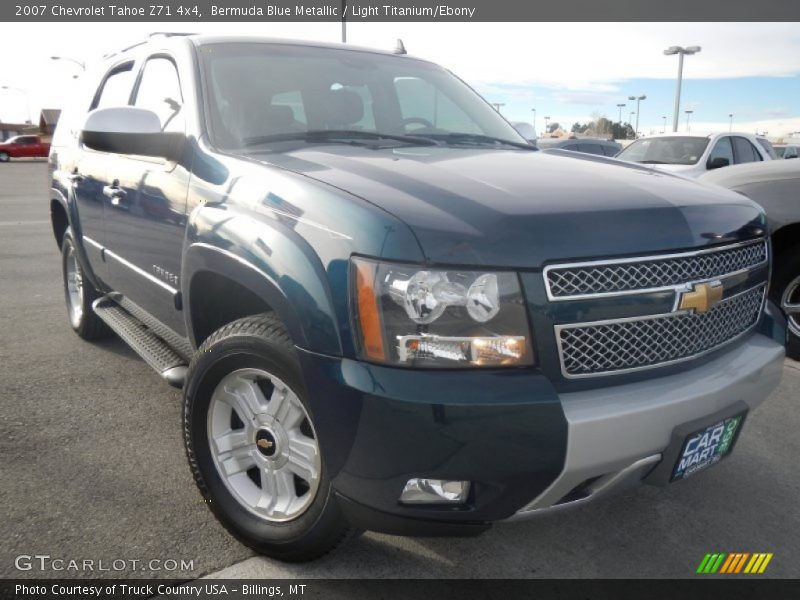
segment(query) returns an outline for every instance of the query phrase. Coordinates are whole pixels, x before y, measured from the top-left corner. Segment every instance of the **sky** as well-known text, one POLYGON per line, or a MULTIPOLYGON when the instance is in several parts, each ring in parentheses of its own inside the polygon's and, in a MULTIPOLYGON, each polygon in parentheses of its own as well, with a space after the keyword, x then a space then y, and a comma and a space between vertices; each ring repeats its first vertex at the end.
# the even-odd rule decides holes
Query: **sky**
MULTIPOLYGON (((444 65, 465 80, 490 102, 503 104, 500 110, 508 120, 533 122, 535 110, 537 131, 543 130, 545 116, 567 128, 598 115, 618 120, 618 103, 626 103, 622 116, 625 122, 636 109, 627 97, 646 95, 639 108, 639 131, 643 134, 657 133, 672 126, 677 56, 663 56, 663 49, 672 45, 702 45, 701 53, 686 57, 679 130, 686 131, 686 110, 691 110, 690 131, 728 131, 733 113, 733 130, 767 132, 772 139, 800 131, 800 26, 794 23, 358 23, 348 23, 348 43, 390 50, 401 37, 409 53, 444 65)), ((75 84, 80 68, 67 61, 53 61, 48 57, 61 54, 90 64, 106 53, 139 41, 152 31, 192 31, 201 33, 252 34, 331 42, 340 42, 340 23, 141 23, 21 23, 1 33, 5 48, 26 49, 0 62, 0 85, 16 89, 0 90, 0 120, 10 122, 24 120, 27 111, 36 116, 40 107, 58 108, 75 84)))

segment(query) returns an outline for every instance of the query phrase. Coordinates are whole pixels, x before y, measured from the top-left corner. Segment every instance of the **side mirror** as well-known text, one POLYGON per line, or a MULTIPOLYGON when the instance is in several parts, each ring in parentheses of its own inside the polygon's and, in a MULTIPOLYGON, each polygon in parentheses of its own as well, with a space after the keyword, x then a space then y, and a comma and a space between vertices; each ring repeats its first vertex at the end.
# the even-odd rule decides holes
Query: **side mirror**
POLYGON ((722 157, 718 157, 711 160, 707 162, 707 169, 710 170, 726 167, 730 165, 729 159, 722 157))
POLYGON ((176 161, 180 158, 186 137, 180 133, 162 132, 160 119, 153 111, 129 106, 108 108, 97 109, 89 113, 81 131, 81 142, 90 149, 105 152, 163 158, 176 161))

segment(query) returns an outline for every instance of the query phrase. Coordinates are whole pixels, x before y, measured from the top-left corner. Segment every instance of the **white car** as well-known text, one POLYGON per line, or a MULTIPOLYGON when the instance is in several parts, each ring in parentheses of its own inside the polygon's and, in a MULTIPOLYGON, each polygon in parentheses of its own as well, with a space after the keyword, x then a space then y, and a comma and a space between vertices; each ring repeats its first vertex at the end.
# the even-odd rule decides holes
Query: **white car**
POLYGON ((774 151, 766 138, 747 133, 732 132, 730 133, 702 134, 688 133, 684 134, 670 133, 640 139, 630 144, 617 155, 617 159, 651 165, 661 170, 677 173, 687 177, 698 177, 708 171, 730 165, 772 160, 774 151))

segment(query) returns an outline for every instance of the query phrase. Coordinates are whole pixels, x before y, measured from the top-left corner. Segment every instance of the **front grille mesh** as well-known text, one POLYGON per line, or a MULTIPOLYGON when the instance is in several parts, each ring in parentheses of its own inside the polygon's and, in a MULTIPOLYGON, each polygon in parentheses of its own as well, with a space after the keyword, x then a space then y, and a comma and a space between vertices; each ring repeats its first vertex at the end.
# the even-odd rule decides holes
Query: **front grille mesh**
POLYGON ((761 285, 724 300, 707 313, 661 315, 633 320, 563 326, 558 332, 563 373, 567 376, 587 376, 647 367, 672 361, 685 360, 712 350, 739 336, 757 323, 763 301, 765 286, 761 285))
POLYGON ((767 261, 767 244, 765 239, 742 246, 723 248, 717 251, 694 255, 612 264, 591 264, 567 267, 556 267, 548 270, 546 277, 551 296, 555 299, 564 299, 574 296, 603 294, 650 289, 677 285, 690 281, 709 279, 757 266, 767 261))

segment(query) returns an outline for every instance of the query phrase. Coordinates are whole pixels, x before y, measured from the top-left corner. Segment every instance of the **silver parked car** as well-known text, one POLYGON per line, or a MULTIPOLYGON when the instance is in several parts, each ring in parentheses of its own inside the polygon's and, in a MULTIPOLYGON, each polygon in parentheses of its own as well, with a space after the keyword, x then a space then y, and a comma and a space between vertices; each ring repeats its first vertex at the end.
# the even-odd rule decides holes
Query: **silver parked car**
POLYGON ((732 165, 773 160, 774 150, 766 138, 746 133, 732 133, 700 134, 689 133, 683 134, 667 134, 639 139, 629 145, 617 155, 619 159, 653 166, 662 170, 673 172, 688 177, 699 177, 708 171, 732 165))
POLYGON ((793 358, 800 359, 800 161, 780 160, 739 166, 708 173, 700 178, 701 182, 713 183, 738 192, 761 204, 766 210, 772 243, 773 261, 769 295, 774 302, 780 305, 788 321, 788 332, 787 354, 793 358))

